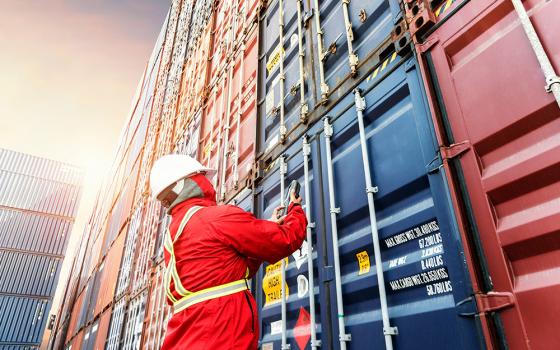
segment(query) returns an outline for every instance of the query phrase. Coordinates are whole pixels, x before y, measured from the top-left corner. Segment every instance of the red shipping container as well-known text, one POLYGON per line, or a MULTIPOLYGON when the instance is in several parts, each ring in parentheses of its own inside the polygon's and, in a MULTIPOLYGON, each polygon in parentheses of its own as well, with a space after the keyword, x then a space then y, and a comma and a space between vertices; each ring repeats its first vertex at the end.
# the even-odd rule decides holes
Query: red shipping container
POLYGON ((102 310, 112 302, 115 294, 115 290, 123 253, 124 244, 128 224, 118 236, 114 243, 110 248, 107 256, 105 260, 101 282, 102 287, 99 292, 96 302, 94 315, 98 315, 102 310))
POLYGON ((82 347, 83 342, 84 338, 84 332, 83 330, 78 334, 77 334, 71 342, 71 348, 74 349, 81 349, 82 347))
POLYGON ((98 325, 97 335, 96 337, 95 344, 92 350, 104 350, 109 328, 111 317, 111 311, 110 309, 101 315, 98 325))
POLYGON ((244 37, 249 33, 251 28, 256 24, 256 18, 257 10, 260 0, 236 0, 230 1, 223 0, 216 3, 216 15, 211 55, 211 68, 210 72, 211 76, 211 85, 227 68, 228 58, 239 49, 244 37))
POLYGON ((206 107, 203 117, 201 135, 201 146, 199 150, 199 159, 208 166, 217 169, 218 173, 215 179, 216 188, 220 201, 230 198, 245 186, 245 181, 250 177, 255 155, 256 130, 257 98, 256 82, 258 61, 258 38, 257 31, 253 30, 242 43, 239 50, 235 53, 228 69, 221 80, 216 84, 206 107))
POLYGON ((67 333, 66 342, 68 342, 73 335, 74 335, 77 330, 76 328, 78 320, 80 315, 80 311, 82 308, 85 293, 81 293, 76 300, 73 307, 71 312, 71 316, 67 333))
POLYGON ((212 30, 214 23, 214 15, 211 19, 200 38, 195 51, 189 53, 185 65, 181 84, 179 100, 177 127, 177 135, 181 135, 189 122, 193 118, 197 111, 201 108, 206 96, 206 88, 209 64, 209 57, 211 48, 212 30))
MULTIPOLYGON (((431 34, 419 48, 422 66, 440 136, 445 167, 454 174, 449 180, 459 200, 455 209, 463 213, 461 218, 466 245, 473 247, 469 253, 478 257, 480 263, 471 265, 479 278, 475 290, 482 319, 491 324, 490 310, 496 307, 501 323, 492 330, 502 333, 510 349, 560 349, 558 330, 560 320, 560 209, 560 112, 552 94, 545 92, 545 77, 510 0, 480 0, 454 4, 463 7, 431 34), (457 156, 456 161, 448 160, 457 156)), ((560 40, 559 1, 527 0, 524 5, 555 70, 560 72, 560 40)))

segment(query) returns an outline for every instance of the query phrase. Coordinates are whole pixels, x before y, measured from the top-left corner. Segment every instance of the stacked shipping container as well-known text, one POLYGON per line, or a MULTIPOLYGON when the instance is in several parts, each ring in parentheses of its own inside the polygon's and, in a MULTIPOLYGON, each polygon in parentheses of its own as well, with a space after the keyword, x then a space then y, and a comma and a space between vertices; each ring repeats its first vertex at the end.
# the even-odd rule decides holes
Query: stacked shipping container
MULTIPOLYGON (((262 349, 299 348, 359 349, 375 347, 390 349, 558 348, 555 329, 560 322, 552 309, 560 281, 557 277, 558 228, 558 105, 541 87, 545 82, 511 1, 501 0, 311 1, 259 0, 207 1, 175 0, 140 84, 113 168, 86 230, 87 239, 79 253, 69 294, 73 305, 64 307, 59 344, 74 348, 159 349, 170 313, 162 288, 164 268, 161 238, 169 220, 158 203, 148 197, 148 174, 155 159, 172 151, 191 155, 219 171, 214 179, 219 201, 234 204, 265 218, 281 203, 287 182, 296 179, 303 185, 305 208, 310 222, 304 246, 287 259, 263 266, 252 286, 258 304, 262 349), (521 71, 527 85, 510 83, 521 71)), ((554 66, 558 69, 557 24, 551 13, 558 12, 558 3, 536 0, 525 4, 554 66)), ((558 84, 552 78, 549 88, 554 90, 558 84)))
POLYGON ((82 174, 80 170, 70 165, 3 149, 0 149, 0 349, 37 349, 46 324, 69 237, 77 210, 81 188, 82 174))

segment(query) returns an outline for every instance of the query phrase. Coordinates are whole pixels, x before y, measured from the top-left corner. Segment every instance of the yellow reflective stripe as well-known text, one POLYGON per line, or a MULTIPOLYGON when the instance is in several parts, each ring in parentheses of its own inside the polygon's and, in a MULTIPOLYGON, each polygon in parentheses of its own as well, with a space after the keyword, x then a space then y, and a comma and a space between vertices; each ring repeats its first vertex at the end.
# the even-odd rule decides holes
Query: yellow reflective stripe
POLYGON ((167 231, 166 237, 164 245, 165 249, 167 249, 171 256, 168 267, 168 272, 169 276, 166 282, 167 290, 167 294, 170 299, 174 302, 178 301, 173 295, 171 291, 171 280, 173 280, 176 290, 180 295, 184 297, 192 294, 183 286, 178 273, 176 265, 176 260, 175 258, 173 245, 181 235, 186 225, 190 219, 196 212, 203 207, 195 206, 190 208, 184 216, 177 231, 175 239, 173 241, 169 228, 167 231))
POLYGON ((248 289, 247 286, 248 282, 245 278, 237 281, 218 286, 205 289, 191 294, 181 299, 174 304, 174 313, 177 313, 195 304, 205 301, 229 295, 237 293, 248 289))
POLYGON ((174 264, 172 269, 171 271, 174 282, 175 283, 175 287, 178 293, 183 296, 187 296, 192 293, 185 289, 181 282, 176 268, 176 264, 174 264))
POLYGON ((170 230, 168 228, 166 231, 166 235, 164 241, 164 248, 171 254, 173 251, 173 244, 171 238, 170 230))
POLYGON ((166 294, 171 301, 173 302, 177 302, 177 300, 174 296, 171 291, 171 270, 173 265, 174 267, 174 257, 172 256, 166 269, 165 278, 165 284, 166 294))
POLYGON ((173 239, 173 243, 175 243, 183 232, 184 229, 188 222, 192 217, 198 210, 202 209, 203 208, 199 206, 195 206, 191 208, 190 208, 185 215, 182 220, 179 227, 174 240, 173 239))
POLYGON ((246 269, 245 279, 247 279, 249 277, 250 273, 250 271, 248 267, 246 269))

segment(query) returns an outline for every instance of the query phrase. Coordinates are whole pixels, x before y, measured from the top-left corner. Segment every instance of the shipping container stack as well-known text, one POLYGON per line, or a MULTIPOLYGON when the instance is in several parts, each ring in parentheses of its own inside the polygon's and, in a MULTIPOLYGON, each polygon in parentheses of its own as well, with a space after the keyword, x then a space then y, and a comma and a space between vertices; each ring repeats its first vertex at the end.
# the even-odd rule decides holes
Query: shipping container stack
MULTIPOLYGON (((164 293, 163 233, 170 220, 159 204, 149 197, 149 171, 155 159, 171 152, 188 154, 218 171, 213 180, 220 203, 235 204, 263 219, 271 216, 274 208, 284 204, 285 192, 292 179, 300 182, 309 225, 303 247, 279 262, 266 262, 253 280, 253 291, 259 308, 260 349, 417 349, 527 348, 529 343, 548 349, 560 346, 554 332, 559 313, 548 313, 560 286, 556 276, 558 248, 559 141, 558 107, 553 96, 559 85, 549 70, 543 74, 518 16, 524 12, 513 0, 304 1, 272 0, 201 1, 175 0, 142 80, 117 156, 88 227, 71 286, 73 308, 68 306, 66 344, 74 348, 159 349, 171 311, 164 293), (132 124, 144 131, 137 140, 132 124), (511 82, 523 73, 525 84, 511 82)), ((560 29, 552 14, 558 11, 558 3, 536 0, 525 4, 548 56, 555 58, 551 69, 560 65, 554 34, 560 29)))
POLYGON ((73 226, 79 203, 83 173, 80 169, 71 165, 0 148, 0 349, 38 349, 46 327, 52 328, 56 321, 50 314, 51 307, 68 242, 69 236, 73 226))

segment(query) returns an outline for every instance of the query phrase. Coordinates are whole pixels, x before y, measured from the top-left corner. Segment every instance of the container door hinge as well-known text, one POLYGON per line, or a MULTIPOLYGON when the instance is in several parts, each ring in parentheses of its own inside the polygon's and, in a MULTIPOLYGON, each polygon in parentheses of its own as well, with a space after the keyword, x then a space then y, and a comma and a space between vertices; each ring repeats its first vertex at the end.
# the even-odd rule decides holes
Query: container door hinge
POLYGON ((459 316, 466 317, 473 317, 479 315, 502 310, 511 307, 515 305, 515 299, 512 293, 508 292, 489 292, 486 294, 476 294, 457 303, 456 306, 459 312, 459 316), (476 311, 470 311, 469 308, 472 309, 474 300, 476 303, 476 311))
POLYGON ((253 177, 252 181, 254 185, 264 178, 264 165, 262 160, 256 160, 253 165, 252 170, 253 177))
POLYGON ((460 156, 471 149, 471 144, 469 140, 468 140, 457 143, 455 143, 449 146, 444 146, 440 147, 440 153, 443 160, 449 160, 460 156))

